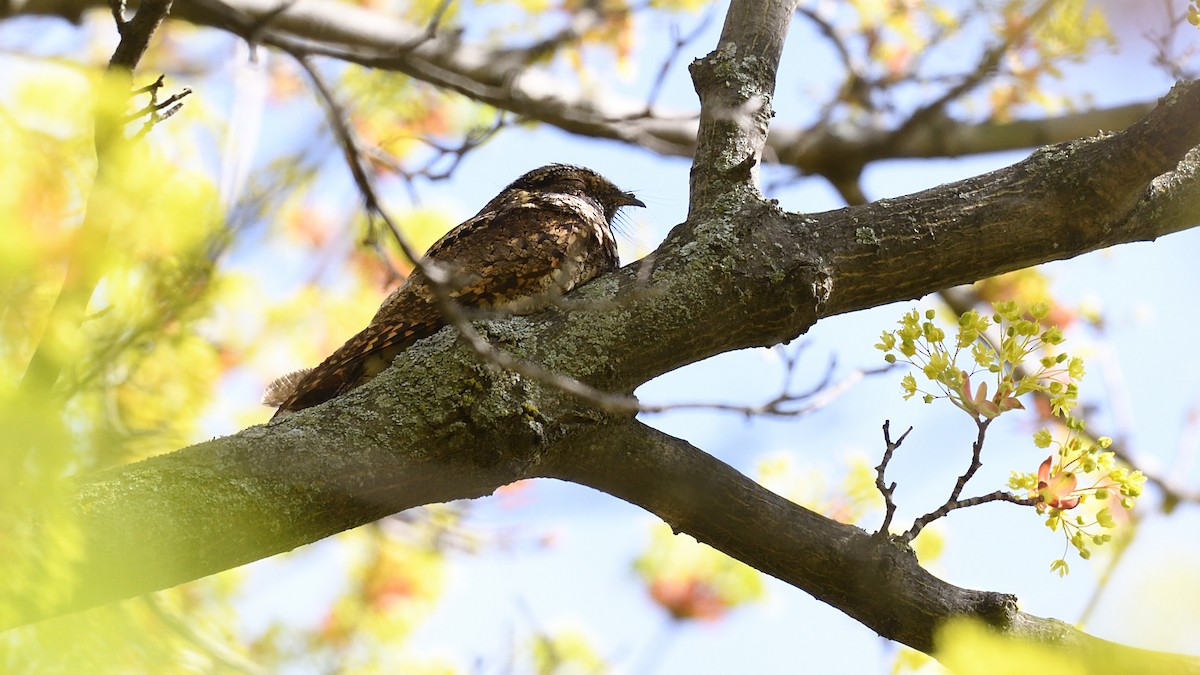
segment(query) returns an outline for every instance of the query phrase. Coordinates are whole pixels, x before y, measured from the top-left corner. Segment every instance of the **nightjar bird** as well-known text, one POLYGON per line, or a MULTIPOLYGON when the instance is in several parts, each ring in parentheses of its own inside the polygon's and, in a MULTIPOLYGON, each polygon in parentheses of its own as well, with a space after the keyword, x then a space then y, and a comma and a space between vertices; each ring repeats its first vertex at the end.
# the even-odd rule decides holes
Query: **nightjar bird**
MULTIPOLYGON (((619 208, 626 206, 644 207, 643 202, 588 168, 555 163, 529 172, 516 179, 474 216, 451 230, 427 250, 424 259, 445 267, 450 280, 449 295, 464 307, 486 309, 511 314, 531 314, 545 308, 555 297, 618 267, 618 255, 611 224, 619 208)), ((417 269, 386 298, 368 326, 314 368, 293 372, 270 383, 263 398, 264 404, 278 407, 275 417, 320 404, 361 385, 386 369, 397 355, 417 341, 434 334, 445 325, 429 280, 417 269)))

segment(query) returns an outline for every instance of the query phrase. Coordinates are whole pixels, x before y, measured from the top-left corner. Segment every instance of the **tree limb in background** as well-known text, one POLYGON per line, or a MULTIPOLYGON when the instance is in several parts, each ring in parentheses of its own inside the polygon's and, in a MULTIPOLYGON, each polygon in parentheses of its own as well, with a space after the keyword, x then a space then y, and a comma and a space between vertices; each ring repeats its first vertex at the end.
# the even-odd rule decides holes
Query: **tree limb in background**
MULTIPOLYGON (((418 27, 386 13, 327 0, 302 0, 282 6, 273 0, 193 0, 174 9, 172 17, 226 30, 255 43, 278 47, 300 55, 327 56, 378 69, 399 72, 497 108, 583 136, 616 140, 666 155, 691 156, 696 142, 695 111, 655 110, 646 116, 646 102, 623 98, 610 92, 588 94, 532 66, 530 56, 579 34, 571 29, 546 41, 509 49, 486 48, 466 42, 447 29, 429 39, 428 27, 418 27), (417 45, 409 50, 396 50, 395 45, 417 45)), ((769 156, 804 173, 824 176, 849 158, 860 164, 889 159, 952 157, 1027 148, 1084 137, 1101 129, 1123 129, 1150 111, 1154 104, 1149 102, 1064 114, 1046 119, 969 123, 936 114, 926 121, 930 124, 895 141, 889 129, 821 124, 806 129, 775 124, 768 140, 769 156)), ((98 0, 31 0, 18 6, 0 6, 0 16, 52 14, 74 19, 90 9, 108 6, 98 0)))

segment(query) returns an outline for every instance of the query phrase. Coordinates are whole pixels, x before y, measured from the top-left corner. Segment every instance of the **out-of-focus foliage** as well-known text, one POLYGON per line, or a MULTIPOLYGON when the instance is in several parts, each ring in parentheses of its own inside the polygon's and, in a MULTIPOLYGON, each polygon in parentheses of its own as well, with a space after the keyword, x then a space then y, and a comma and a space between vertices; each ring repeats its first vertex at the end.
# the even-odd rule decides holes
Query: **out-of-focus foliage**
POLYGON ((758 571, 719 552, 687 535, 672 533, 670 527, 663 523, 656 523, 652 528, 650 545, 645 552, 635 563, 635 569, 646 585, 652 599, 676 620, 700 619, 713 621, 721 619, 732 610, 760 599, 763 594, 763 582, 758 571))
MULTIPOLYGON (((79 105, 98 96, 100 74, 50 67, 12 84, 0 123, 7 160, 0 168, 7 190, 0 202, 0 285, 6 297, 0 319, 3 413, 0 418, 6 449, 0 480, 0 567, 4 568, 5 597, 19 596, 34 606, 55 601, 74 590, 69 566, 78 555, 80 540, 69 498, 72 475, 173 449, 195 438, 197 414, 212 393, 219 372, 215 346, 196 331, 217 290, 213 275, 215 261, 227 242, 215 209, 210 179, 178 166, 159 148, 145 142, 118 143, 102 149, 98 157, 92 152, 90 105, 79 105), (72 312, 71 296, 91 301, 72 312), (41 367, 28 368, 36 350, 41 367)), ((5 634, 2 659, 17 673, 48 658, 93 672, 109 672, 114 664, 169 663, 179 647, 166 631, 146 632, 156 620, 142 608, 128 604, 5 634)), ((19 608, 0 606, 0 618, 11 622, 19 608)))
POLYGON ((758 463, 757 479, 764 486, 800 505, 843 523, 861 524, 865 514, 879 512, 883 504, 882 499, 874 485, 874 470, 864 455, 856 454, 848 458, 840 482, 831 481, 837 475, 828 468, 799 466, 794 455, 780 453, 765 458, 758 463))
POLYGON ((529 648, 531 664, 528 671, 542 675, 579 675, 605 673, 609 671, 608 665, 585 634, 578 630, 569 628, 533 636, 529 641, 529 648))
MULTIPOLYGON (((285 194, 273 180, 300 187, 314 185, 302 164, 286 162, 254 175, 239 203, 220 208, 211 170, 205 167, 206 100, 193 97, 185 111, 135 141, 136 120, 97 156, 92 137, 92 105, 100 74, 50 63, 25 70, 0 93, 0 138, 7 155, 0 172, 7 188, 0 197, 0 393, 4 403, 0 426, 6 445, 0 477, 0 557, 6 593, 34 606, 54 603, 74 590, 70 569, 82 542, 71 512, 71 476, 173 450, 203 438, 202 417, 217 391, 244 377, 245 369, 262 358, 275 372, 321 359, 372 314, 385 288, 407 270, 386 245, 383 256, 355 245, 354 201, 317 224, 310 210, 296 209, 306 226, 269 228, 272 233, 309 232, 308 237, 278 237, 267 248, 326 250, 338 284, 303 286, 293 302, 273 303, 279 271, 229 263, 229 257, 252 256, 244 237, 267 229, 254 226, 271 191, 278 191, 280 206, 302 203, 305 193, 285 194), (263 335, 282 322, 307 326, 295 332, 295 344, 263 345, 263 335), (40 371, 26 371, 36 349, 54 372, 38 381, 40 371), (87 304, 76 314, 55 306, 73 294, 87 304)), ((7 672, 210 672, 218 665, 239 662, 237 624, 231 601, 241 591, 234 571, 160 594, 7 632, 0 641, 0 670, 7 672)), ((370 559, 349 572, 374 604, 344 598, 332 612, 322 643, 333 651, 337 624, 346 624, 366 662, 375 662, 383 644, 398 644, 438 594, 439 544, 357 533, 375 542, 370 559), (399 590, 404 578, 419 580, 410 594, 399 590)), ((400 220, 423 247, 450 225, 443 213, 426 208, 400 220)), ((270 412, 256 406, 237 413, 259 422, 270 412)), ((3 606, 0 619, 11 621, 20 608, 3 606)), ((150 56, 168 62, 173 54, 159 49, 150 56)), ((146 102, 131 98, 128 111, 146 102)))
POLYGON ((915 98, 929 103, 949 87, 979 79, 967 87, 959 100, 951 101, 956 115, 1006 120, 1025 112, 1055 112, 1075 103, 1070 97, 1054 91, 1053 81, 1062 77, 1062 64, 1077 62, 1116 44, 1103 13, 1082 0, 1054 1, 1047 9, 1045 0, 1007 0, 997 3, 869 0, 854 0, 843 3, 801 3, 822 26, 821 32, 834 39, 848 73, 838 98, 846 105, 840 113, 905 114, 915 98))
POLYGON ((958 619, 949 622, 939 630, 936 641, 937 645, 936 657, 950 671, 959 675, 1000 675, 1033 671, 1052 673, 1059 675, 1082 675, 1095 672, 1095 663, 1102 663, 1099 658, 1090 666, 1080 660, 1072 658, 1049 646, 1003 636, 980 622, 968 619, 958 619))
POLYGON ((442 553, 436 541, 427 537, 454 523, 454 512, 443 508, 430 513, 416 522, 420 535, 381 525, 368 526, 338 535, 337 539, 344 567, 345 587, 315 626, 306 628, 298 622, 293 626, 278 625, 262 634, 249 645, 250 657, 258 663, 297 667, 311 667, 318 663, 331 670, 345 669, 363 673, 418 672, 435 673, 452 672, 448 664, 416 657, 405 649, 408 636, 427 616, 443 591, 444 579, 442 553))

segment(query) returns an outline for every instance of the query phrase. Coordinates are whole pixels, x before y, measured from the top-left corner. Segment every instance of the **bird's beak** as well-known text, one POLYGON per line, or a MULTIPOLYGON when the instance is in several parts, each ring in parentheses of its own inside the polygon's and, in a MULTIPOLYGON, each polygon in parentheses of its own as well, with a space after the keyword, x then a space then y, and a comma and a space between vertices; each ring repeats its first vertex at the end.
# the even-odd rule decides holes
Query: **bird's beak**
POLYGON ((623 192, 621 195, 621 199, 620 206, 635 206, 645 208, 646 206, 643 202, 631 193, 623 192))

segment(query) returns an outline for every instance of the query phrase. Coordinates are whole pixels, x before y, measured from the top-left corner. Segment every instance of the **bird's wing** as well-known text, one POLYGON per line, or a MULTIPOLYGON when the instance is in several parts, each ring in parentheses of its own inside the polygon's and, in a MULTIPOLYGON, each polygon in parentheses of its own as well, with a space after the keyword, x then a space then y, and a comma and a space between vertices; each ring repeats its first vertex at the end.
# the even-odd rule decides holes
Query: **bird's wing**
POLYGON ((389 366, 396 355, 416 342, 437 332, 444 324, 439 311, 414 293, 403 293, 394 304, 396 315, 395 320, 382 322, 375 321, 351 338, 316 367, 284 376, 269 385, 264 402, 280 405, 275 416, 304 409, 327 401, 370 379, 389 366))
MULTIPOLYGON (((602 272, 616 267, 616 252, 601 254, 599 263, 590 261, 586 251, 604 248, 598 231, 576 212, 527 203, 486 211, 456 227, 431 247, 425 258, 450 267, 452 297, 464 306, 503 309, 515 313, 529 313, 543 307, 551 292, 564 292, 602 272)), ((286 375, 272 383, 264 400, 280 406, 275 416, 317 405, 360 385, 388 367, 396 355, 420 339, 432 335, 445 325, 425 276, 418 269, 403 286, 386 299, 370 323, 315 368, 286 375)))
MULTIPOLYGON (((466 307, 504 308, 515 300, 566 292, 603 271, 615 268, 617 263, 615 248, 609 255, 594 225, 589 225, 577 211, 549 208, 543 203, 529 203, 482 214, 452 231, 430 249, 426 259, 447 265, 452 277, 452 296, 466 307), (602 250, 601 260, 592 261, 597 250, 602 250)), ((538 309, 532 306, 525 310, 509 307, 515 313, 527 313, 538 309)))

